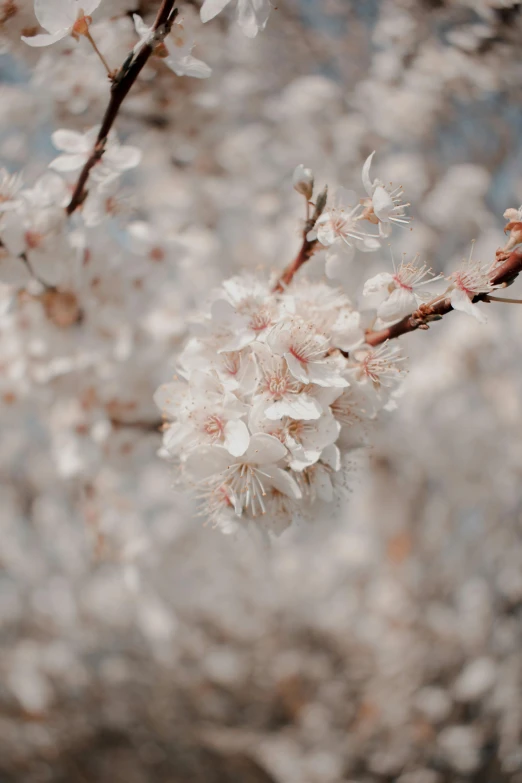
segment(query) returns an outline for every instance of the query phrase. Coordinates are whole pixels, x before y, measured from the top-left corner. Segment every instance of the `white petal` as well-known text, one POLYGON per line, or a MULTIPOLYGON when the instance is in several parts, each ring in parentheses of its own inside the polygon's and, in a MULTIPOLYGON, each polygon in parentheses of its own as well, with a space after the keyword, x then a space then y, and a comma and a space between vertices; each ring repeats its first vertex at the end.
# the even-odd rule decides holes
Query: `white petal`
POLYGON ((270 466, 266 471, 270 478, 272 484, 276 489, 289 497, 297 500, 301 499, 302 495, 298 485, 288 472, 274 466, 270 466))
POLYGON ((296 357, 289 353, 284 354, 290 372, 295 378, 305 384, 309 383, 310 379, 308 374, 299 361, 296 357))
POLYGON ((29 37, 21 36, 21 40, 32 47, 44 47, 55 43, 64 38, 69 34, 70 30, 66 29, 67 30, 61 30, 53 34, 41 34, 29 37))
POLYGON ((152 32, 152 28, 147 26, 144 22, 142 18, 137 14, 133 14, 133 19, 135 27, 136 32, 140 38, 147 38, 152 32))
POLYGON ((284 445, 276 438, 270 435, 263 433, 257 433, 251 437, 250 442, 245 457, 245 462, 250 462, 261 465, 273 463, 277 462, 285 456, 287 451, 284 445))
POLYGON ((477 319, 481 323, 485 323, 487 319, 485 315, 477 305, 473 304, 467 294, 459 288, 455 288, 451 293, 450 300, 453 308, 471 315, 477 319))
POLYGON ((365 237, 364 239, 356 241, 356 245, 359 250, 363 252, 374 252, 381 248, 381 243, 377 237, 365 237))
POLYGON ((373 151, 366 160, 363 166, 362 173, 362 179, 363 185, 365 189, 369 196, 373 196, 373 184, 369 175, 370 169, 375 153, 375 151, 373 151))
POLYGON ((138 166, 141 160, 142 156, 141 150, 132 146, 114 146, 108 148, 103 158, 103 162, 109 165, 111 169, 118 172, 128 170, 138 166))
POLYGON ((365 282, 363 289, 363 296, 373 295, 384 291, 388 292, 388 286, 394 282, 394 276, 390 273, 379 273, 365 282))
POLYGON ((285 398, 275 402, 268 406, 265 411, 266 418, 273 421, 279 420, 286 416, 295 420, 302 420, 306 421, 318 419, 322 413, 322 408, 319 402, 306 394, 302 393, 301 394, 289 395, 285 398))
POLYGON ((249 444, 250 436, 247 426, 242 420, 229 420, 225 427, 225 439, 224 444, 226 449, 234 456, 241 456, 246 452, 249 444))
POLYGON ((185 76, 204 79, 210 77, 212 70, 206 63, 190 55, 187 55, 181 58, 169 57, 164 59, 165 64, 178 76, 185 76))
POLYGON ((350 312, 345 311, 340 313, 332 331, 332 337, 335 347, 345 351, 349 351, 358 346, 364 341, 364 332, 361 326, 361 318, 360 313, 356 311, 350 312))
POLYGON ((337 241, 338 237, 333 228, 332 220, 329 212, 324 212, 317 221, 314 228, 318 240, 322 245, 327 247, 332 245, 337 241))
POLYGON ((78 170, 83 166, 87 158, 86 154, 63 154, 54 159, 49 165, 50 168, 56 171, 65 172, 78 170))
POLYGON ((5 256, 0 255, 0 282, 10 285, 19 286, 24 286, 31 278, 31 276, 27 266, 21 259, 13 257, 9 255, 5 256))
POLYGON ((416 297, 414 293, 404 288, 396 288, 386 300, 379 305, 377 312, 379 318, 384 321, 389 323, 399 320, 405 316, 416 310, 418 306, 416 297))
POLYGON ((223 10, 230 0, 205 0, 201 9, 200 14, 201 20, 203 23, 207 22, 213 18, 223 10))
POLYGON ((35 250, 29 251, 29 261, 36 277, 51 286, 55 286, 61 283, 64 277, 66 270, 65 264, 66 260, 63 255, 57 252, 57 249, 51 247, 46 251, 35 250))
POLYGON ((90 146, 84 135, 75 131, 66 129, 59 129, 52 134, 51 139, 55 148, 66 153, 79 154, 77 153, 84 154, 90 152, 90 146))
POLYGON ((324 363, 311 363, 308 367, 308 371, 309 381, 320 386, 329 387, 335 387, 339 388, 349 386, 349 382, 341 376, 338 368, 334 364, 324 363))
POLYGON ((313 475, 312 484, 313 488, 320 499, 328 503, 330 503, 333 499, 333 488, 331 480, 326 470, 319 465, 314 471, 313 475))
POLYGON ((255 9, 253 0, 238 0, 238 7, 237 11, 238 17, 238 23, 243 32, 247 37, 254 38, 260 30, 264 28, 268 19, 269 7, 268 13, 264 14, 260 13, 255 9))
POLYGON ((375 189, 372 200, 375 214, 381 221, 387 221, 392 213, 394 208, 394 204, 392 198, 383 186, 379 185, 375 189))
POLYGON ((340 470, 341 466, 341 456, 339 448, 335 444, 331 444, 324 449, 321 456, 321 462, 327 465, 336 472, 340 470))
POLYGON ((34 9, 36 17, 41 26, 50 32, 55 33, 72 27, 77 17, 77 10, 74 5, 68 0, 35 0, 34 5, 34 9))

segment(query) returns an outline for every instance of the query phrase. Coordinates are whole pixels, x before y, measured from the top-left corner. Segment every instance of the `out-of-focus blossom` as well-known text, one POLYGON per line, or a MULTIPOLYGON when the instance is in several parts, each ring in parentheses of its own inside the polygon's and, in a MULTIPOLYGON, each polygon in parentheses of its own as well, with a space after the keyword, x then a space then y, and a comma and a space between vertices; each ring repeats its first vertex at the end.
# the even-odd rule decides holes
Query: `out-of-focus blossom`
MULTIPOLYGON (((245 35, 252 38, 256 36, 259 31, 265 28, 270 13, 271 5, 270 0, 237 0, 237 21, 245 35)), ((205 0, 201 8, 201 18, 204 23, 212 19, 218 14, 229 4, 230 0, 205 0)))
MULTIPOLYGON (((186 38, 185 32, 181 24, 175 23, 172 27, 170 35, 154 47, 154 55, 160 57, 171 70, 178 76, 186 76, 203 79, 211 75, 212 69, 204 62, 192 56, 191 52, 195 46, 194 42, 186 38)), ((146 25, 138 14, 132 14, 136 31, 141 38, 135 47, 135 51, 139 51, 143 46, 154 40, 154 30, 146 25)))
MULTIPOLYGON (((83 134, 75 131, 63 129, 55 131, 52 136, 53 145, 63 152, 48 165, 51 169, 61 172, 70 172, 77 171, 83 167, 91 153, 100 128, 96 126, 83 134)), ((93 179, 99 183, 106 185, 126 171, 139 165, 141 158, 141 150, 131 146, 120 145, 114 132, 110 132, 103 156, 93 169, 92 174, 93 179)))

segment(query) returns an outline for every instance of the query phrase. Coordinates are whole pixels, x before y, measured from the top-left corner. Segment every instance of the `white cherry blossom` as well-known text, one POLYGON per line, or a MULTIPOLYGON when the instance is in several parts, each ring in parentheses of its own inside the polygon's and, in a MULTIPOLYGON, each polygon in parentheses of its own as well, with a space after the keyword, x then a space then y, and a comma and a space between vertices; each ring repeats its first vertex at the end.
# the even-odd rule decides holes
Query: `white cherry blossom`
POLYGON ((328 355, 331 344, 329 338, 315 330, 312 324, 297 318, 284 321, 277 325, 270 333, 267 338, 267 343, 275 354, 284 357, 286 361, 291 374, 298 380, 305 384, 314 383, 320 386, 344 387, 349 384, 341 375, 343 361, 339 361, 339 357, 328 355))
POLYGON ((239 456, 247 450, 250 437, 246 426, 242 419, 246 412, 245 406, 233 395, 227 394, 217 379, 210 374, 196 371, 191 374, 189 387, 179 383, 167 384, 159 388, 155 398, 158 406, 162 408, 165 414, 177 420, 168 427, 164 441, 165 447, 169 453, 176 453, 182 448, 188 451, 199 446, 207 444, 221 444, 232 455, 239 456))
POLYGON ((427 302, 435 296, 434 291, 430 286, 442 276, 434 277, 426 265, 418 266, 416 257, 412 262, 407 263, 404 259, 393 274, 386 272, 380 273, 366 281, 363 288, 363 295, 378 298, 377 315, 383 323, 393 323, 416 310, 423 303, 427 302))
POLYGON ((476 295, 490 293, 498 287, 490 282, 494 271, 491 264, 487 265, 471 260, 471 254, 469 260, 459 269, 447 278, 451 284, 449 297, 452 307, 475 317, 480 323, 485 323, 487 318, 478 305, 471 302, 476 295))
POLYGON ((370 170, 375 151, 367 158, 363 167, 362 178, 368 197, 360 202, 365 206, 364 218, 373 223, 378 224, 380 237, 387 237, 391 234, 392 224, 406 225, 411 221, 405 211, 409 204, 402 201, 403 192, 402 187, 385 186, 380 179, 370 180, 370 170))

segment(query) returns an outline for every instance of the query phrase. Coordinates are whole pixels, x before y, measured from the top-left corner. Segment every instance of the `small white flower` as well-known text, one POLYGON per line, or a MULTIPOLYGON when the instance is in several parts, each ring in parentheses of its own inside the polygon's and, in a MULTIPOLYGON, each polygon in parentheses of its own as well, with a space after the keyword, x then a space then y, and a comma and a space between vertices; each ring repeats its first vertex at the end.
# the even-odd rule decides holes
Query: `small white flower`
POLYGON ((363 296, 375 296, 380 299, 377 309, 377 315, 380 320, 386 323, 392 323, 397 321, 414 311, 423 303, 427 302, 434 297, 434 292, 428 287, 434 282, 439 280, 441 276, 433 277, 427 265, 416 266, 417 257, 410 263, 402 262, 393 274, 389 273, 381 273, 366 281, 363 290, 363 296))
MULTIPOLYGON (((244 34, 252 38, 256 36, 259 31, 265 28, 269 16, 271 5, 270 0, 237 0, 237 21, 244 34)), ((231 0, 205 0, 201 8, 201 19, 204 23, 212 19, 224 9, 231 0)))
MULTIPOLYGON (((154 47, 154 55, 160 57, 171 70, 178 76, 187 76, 195 78, 209 78, 213 70, 205 63, 191 55, 194 46, 194 41, 186 40, 183 27, 179 24, 174 24, 169 35, 154 47)), ((134 49, 135 53, 145 45, 153 43, 155 32, 144 23, 142 18, 137 14, 132 14, 136 31, 140 38, 134 49)))
POLYGON ((298 420, 309 420, 318 419, 322 413, 322 408, 318 401, 308 394, 303 384, 292 375, 285 359, 272 353, 268 346, 259 344, 255 349, 255 355, 258 361, 260 373, 255 395, 260 396, 264 403, 264 414, 268 420, 277 420, 287 417, 298 420))
POLYGON ((316 222, 312 236, 315 234, 320 243, 326 247, 334 246, 351 257, 355 246, 361 249, 377 250, 380 246, 377 238, 367 233, 360 226, 362 211, 361 205, 351 206, 347 203, 355 198, 355 194, 340 187, 337 192, 332 205, 326 208, 316 222))
POLYGON ((447 278, 451 282, 450 295, 450 300, 452 307, 475 317, 479 322, 483 323, 487 320, 485 315, 476 304, 471 301, 475 296, 495 290, 498 286, 491 283, 493 271, 491 264, 487 265, 472 261, 471 256, 462 267, 447 278))
POLYGON ((264 433, 257 433, 251 437, 249 445, 244 455, 232 461, 226 450, 217 446, 202 450, 194 451, 188 458, 186 467, 189 474, 200 480, 206 481, 209 487, 219 488, 227 493, 233 502, 236 515, 241 516, 246 510, 253 518, 266 513, 265 499, 268 488, 272 487, 291 498, 300 500, 301 494, 295 481, 289 473, 276 464, 288 454, 285 446, 276 438, 264 433))
POLYGON ((59 41, 69 35, 76 37, 87 34, 91 20, 90 15, 97 9, 102 0, 35 0, 35 14, 41 26, 49 32, 30 37, 22 36, 24 42, 33 47, 44 47, 59 41))
POLYGON ((341 374, 341 368, 335 357, 328 355, 330 344, 330 339, 314 330, 312 325, 301 319, 292 319, 283 322, 276 326, 267 337, 267 343, 275 354, 284 357, 286 361, 291 374, 298 380, 305 384, 314 383, 320 386, 331 387, 343 387, 349 384, 341 374))
POLYGON ((196 370, 191 376, 189 388, 179 383, 166 384, 158 389, 155 396, 156 403, 169 418, 177 419, 165 430, 164 445, 168 452, 175 453, 181 449, 190 450, 206 444, 221 444, 232 456, 240 456, 246 452, 250 438, 248 430, 242 419, 246 411, 245 406, 233 395, 227 394, 217 379, 211 375, 196 370))
POLYGON ((375 152, 374 150, 364 163, 362 174, 362 182, 369 197, 361 201, 365 209, 364 217, 371 222, 379 225, 379 233, 381 237, 387 237, 391 234, 392 224, 405 225, 410 222, 410 217, 406 215, 405 210, 410 204, 402 202, 403 191, 401 187, 394 188, 387 187, 379 179, 371 180, 370 175, 370 168, 375 152))
POLYGON ((367 348, 363 347, 354 352, 358 380, 368 380, 376 390, 384 387, 393 388, 404 375, 404 371, 400 366, 405 360, 398 345, 392 345, 387 341, 375 348, 367 348))

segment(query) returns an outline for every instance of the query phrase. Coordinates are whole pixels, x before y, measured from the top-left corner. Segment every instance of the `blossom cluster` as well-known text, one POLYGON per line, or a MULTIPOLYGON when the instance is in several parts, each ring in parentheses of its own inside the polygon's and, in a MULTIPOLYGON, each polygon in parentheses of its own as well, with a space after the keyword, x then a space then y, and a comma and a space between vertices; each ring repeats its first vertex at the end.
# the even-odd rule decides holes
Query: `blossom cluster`
POLYGON ((390 401, 403 375, 403 359, 398 346, 384 345, 374 349, 365 345, 360 315, 343 292, 324 283, 297 280, 281 293, 273 293, 268 283, 247 275, 229 279, 214 295, 209 314, 197 324, 197 329, 179 357, 177 379, 160 387, 154 398, 165 414, 164 451, 180 463, 183 480, 193 485, 203 498, 205 514, 224 531, 233 532, 240 523, 258 522, 263 530, 281 533, 293 520, 306 516, 316 501, 332 502, 344 485, 350 452, 364 443, 369 424, 390 401))

